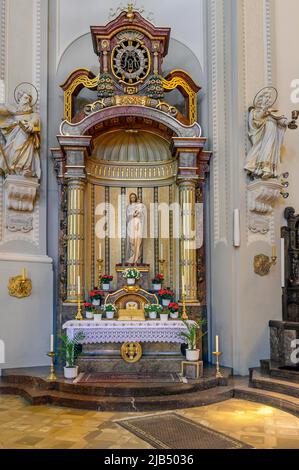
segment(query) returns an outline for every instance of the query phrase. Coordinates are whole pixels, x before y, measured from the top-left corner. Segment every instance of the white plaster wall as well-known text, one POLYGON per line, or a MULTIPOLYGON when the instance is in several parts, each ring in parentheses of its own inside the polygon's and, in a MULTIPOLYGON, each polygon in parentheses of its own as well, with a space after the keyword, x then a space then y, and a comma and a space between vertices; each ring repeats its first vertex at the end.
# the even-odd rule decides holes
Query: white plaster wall
POLYGON ((48 117, 47 90, 48 85, 48 0, 0 0, 0 36, 1 40, 0 49, 0 77, 5 83, 5 102, 14 103, 14 89, 21 82, 32 82, 39 91, 39 101, 37 105, 41 115, 41 153, 42 175, 38 206, 38 218, 35 236, 36 244, 28 243, 25 238, 19 235, 18 240, 10 241, 2 240, 0 246, 0 339, 5 342, 6 352, 6 361, 0 368, 40 365, 44 365, 49 363, 46 353, 49 347, 49 338, 52 331, 53 317, 53 272, 52 261, 47 255, 47 191, 48 145, 47 123, 48 117), (33 288, 32 295, 26 299, 16 299, 9 296, 7 285, 9 278, 20 274, 23 268, 27 269, 28 275, 31 279, 33 288))

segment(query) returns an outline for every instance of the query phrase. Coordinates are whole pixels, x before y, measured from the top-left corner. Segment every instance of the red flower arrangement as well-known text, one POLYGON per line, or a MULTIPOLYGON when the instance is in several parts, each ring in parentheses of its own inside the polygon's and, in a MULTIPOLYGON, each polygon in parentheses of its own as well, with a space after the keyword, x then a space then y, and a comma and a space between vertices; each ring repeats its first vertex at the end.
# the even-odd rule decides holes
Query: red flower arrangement
POLYGON ((94 289, 94 290, 90 292, 90 295, 89 293, 91 299, 94 300, 101 300, 104 295, 104 292, 100 290, 96 289, 94 289))
POLYGON ((113 276, 105 274, 105 276, 104 274, 101 278, 101 284, 107 284, 112 282, 113 280, 113 276))
POLYGON ((168 307, 168 308, 171 312, 172 313, 177 313, 179 310, 179 305, 177 303, 173 302, 171 302, 168 307))
POLYGON ((163 289, 159 291, 158 290, 158 295, 162 298, 160 299, 171 300, 174 298, 175 294, 171 290, 167 289, 163 289))
POLYGON ((87 302, 85 302, 84 305, 85 309, 87 312, 91 312, 93 311, 93 307, 91 303, 87 302))
POLYGON ((162 274, 158 274, 152 279, 152 283, 155 284, 162 284, 164 280, 164 276, 162 274))

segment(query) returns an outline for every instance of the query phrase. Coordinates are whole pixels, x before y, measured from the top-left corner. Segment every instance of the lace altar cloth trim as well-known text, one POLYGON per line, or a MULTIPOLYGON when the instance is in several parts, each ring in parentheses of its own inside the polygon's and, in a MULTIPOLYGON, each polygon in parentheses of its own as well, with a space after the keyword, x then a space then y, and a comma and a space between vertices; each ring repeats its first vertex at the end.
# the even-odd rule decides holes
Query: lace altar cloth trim
POLYGON ((186 341, 180 335, 181 332, 185 332, 188 330, 182 321, 170 321, 166 322, 156 321, 134 322, 102 321, 97 323, 93 321, 67 321, 62 328, 67 330, 67 336, 71 339, 79 332, 84 333, 84 339, 79 343, 84 344, 109 343, 122 343, 130 341, 134 342, 153 343, 177 343, 182 344, 186 341))

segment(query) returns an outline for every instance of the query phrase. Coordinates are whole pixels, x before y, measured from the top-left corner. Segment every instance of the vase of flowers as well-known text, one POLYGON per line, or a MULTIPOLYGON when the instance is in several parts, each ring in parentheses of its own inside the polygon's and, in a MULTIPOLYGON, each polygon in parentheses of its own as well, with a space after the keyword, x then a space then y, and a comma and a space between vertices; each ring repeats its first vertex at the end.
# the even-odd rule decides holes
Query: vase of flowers
POLYGON ((85 309, 85 314, 87 319, 93 319, 94 317, 94 307, 90 302, 86 302, 84 305, 85 309))
POLYGON ((96 288, 94 288, 94 290, 90 292, 90 297, 92 305, 96 307, 101 305, 102 298, 104 295, 103 291, 101 291, 96 288))
POLYGON ((163 289, 158 292, 158 294, 162 302, 162 304, 163 306, 168 308, 169 304, 173 301, 174 297, 174 293, 171 290, 167 289, 163 289))
POLYGON ((162 274, 158 274, 152 279, 153 289, 155 291, 160 291, 162 288, 162 284, 164 280, 164 276, 162 274))
POLYGON ((159 304, 148 304, 150 305, 145 305, 144 309, 146 313, 147 315, 148 313, 149 318, 152 320, 156 319, 158 314, 162 311, 162 306, 159 304))
POLYGON ((202 338, 206 333, 202 333, 202 328, 205 323, 206 325, 206 320, 199 320, 197 321, 183 321, 186 327, 186 331, 180 333, 180 336, 186 340, 188 347, 186 350, 186 357, 187 361, 193 361, 195 362, 199 360, 200 353, 200 349, 197 348, 198 340, 202 338))
POLYGON ((62 357, 65 365, 64 368, 64 378, 71 380, 75 379, 78 375, 78 367, 76 364, 77 359, 81 353, 79 345, 84 338, 84 334, 80 332, 75 335, 73 339, 68 338, 67 334, 63 334, 60 338, 60 346, 58 349, 58 356, 62 357))
POLYGON ((160 320, 163 322, 167 322, 169 318, 170 312, 168 309, 163 309, 165 310, 160 311, 160 320))
POLYGON ((130 285, 135 285, 137 279, 138 280, 139 280, 141 276, 140 271, 135 268, 127 268, 123 273, 123 278, 127 280, 127 284, 130 285))
POLYGON ((113 280, 113 276, 109 275, 103 275, 101 278, 101 284, 104 291, 110 291, 110 285, 113 280))
POLYGON ((170 312, 170 318, 173 319, 178 319, 179 317, 179 305, 175 302, 170 302, 168 308, 170 312))
POLYGON ((106 316, 106 318, 110 320, 113 319, 115 314, 116 314, 117 310, 116 306, 113 304, 106 304, 104 308, 106 316))

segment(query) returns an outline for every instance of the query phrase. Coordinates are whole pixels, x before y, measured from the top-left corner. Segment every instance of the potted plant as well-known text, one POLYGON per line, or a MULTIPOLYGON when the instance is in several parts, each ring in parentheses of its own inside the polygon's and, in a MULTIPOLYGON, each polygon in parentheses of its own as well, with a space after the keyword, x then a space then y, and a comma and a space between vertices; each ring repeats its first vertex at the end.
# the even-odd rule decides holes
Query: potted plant
POLYGON ((168 307, 168 308, 170 312, 170 318, 173 319, 178 319, 179 315, 179 305, 175 302, 171 302, 168 307))
POLYGON ((154 291, 160 291, 162 288, 162 284, 164 280, 164 276, 161 274, 157 274, 152 280, 153 287, 154 291))
POLYGON ((183 321, 187 329, 187 332, 181 332, 179 335, 187 340, 188 347, 186 350, 186 357, 187 361, 199 361, 200 349, 196 348, 198 339, 203 337, 207 333, 202 333, 202 328, 206 321, 204 320, 199 320, 197 321, 183 321))
POLYGON ((117 309, 115 305, 111 304, 106 304, 104 308, 107 320, 108 319, 113 319, 115 314, 117 311, 117 309))
POLYGON ((145 311, 148 315, 151 320, 153 320, 157 318, 157 314, 159 314, 162 310, 162 306, 159 304, 148 304, 150 305, 145 305, 144 309, 145 311))
POLYGON ((123 273, 123 279, 124 277, 127 281, 127 284, 130 285, 134 285, 137 279, 138 280, 139 280, 141 276, 140 272, 135 268, 127 268, 123 273))
POLYGON ((95 323, 96 322, 98 322, 102 320, 102 315, 103 315, 101 310, 95 310, 93 315, 95 323))
POLYGON ((160 319, 163 323, 164 322, 168 321, 170 313, 171 312, 167 309, 165 309, 160 311, 160 319))
POLYGON ((104 291, 110 291, 110 285, 113 280, 113 276, 109 275, 103 275, 101 278, 101 284, 104 291))
POLYGON ((89 302, 87 302, 84 304, 86 317, 88 319, 93 319, 94 317, 94 309, 93 305, 89 302))
POLYGON ((163 289, 158 292, 158 294, 159 296, 162 301, 162 305, 165 307, 168 307, 171 302, 174 298, 174 294, 171 290, 167 289, 163 289))
POLYGON ((64 369, 64 377, 67 379, 75 379, 78 375, 78 367, 76 364, 77 359, 81 353, 79 349, 79 344, 84 338, 84 334, 80 332, 75 335, 73 339, 68 338, 67 334, 60 335, 61 344, 58 350, 58 354, 63 360, 65 364, 64 369))
POLYGON ((94 290, 90 292, 90 296, 91 302, 93 306, 100 306, 101 304, 102 298, 104 295, 103 291, 101 291, 96 288, 94 288, 94 290))

